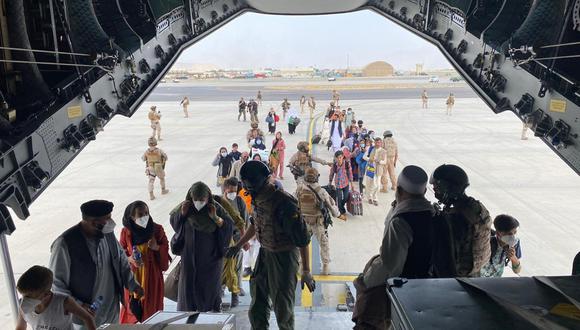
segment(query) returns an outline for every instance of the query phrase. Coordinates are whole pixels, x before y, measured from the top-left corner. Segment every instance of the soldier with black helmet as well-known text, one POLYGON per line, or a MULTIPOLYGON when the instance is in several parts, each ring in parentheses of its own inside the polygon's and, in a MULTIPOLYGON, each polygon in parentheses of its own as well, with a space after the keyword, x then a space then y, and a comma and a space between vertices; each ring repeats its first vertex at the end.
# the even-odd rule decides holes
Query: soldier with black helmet
POLYGON ((439 220, 447 227, 449 234, 449 248, 455 267, 450 267, 436 275, 440 277, 479 277, 481 268, 489 261, 491 253, 490 242, 490 236, 492 220, 487 209, 480 201, 466 195, 465 191, 469 184, 469 180, 465 171, 456 165, 445 164, 438 167, 431 176, 429 183, 433 185, 433 189, 439 205, 439 220))
POLYGON ((296 274, 298 270, 298 255, 300 250, 302 265, 302 272, 301 281, 302 289, 306 285, 311 292, 315 290, 315 282, 310 272, 307 246, 310 241, 310 236, 295 198, 283 191, 277 189, 273 184, 269 182, 270 172, 267 166, 259 161, 248 161, 242 166, 240 173, 244 188, 249 192, 252 197, 253 210, 251 224, 242 238, 232 247, 228 249, 226 256, 236 255, 244 244, 246 244, 255 234, 261 246, 254 270, 250 279, 250 286, 252 299, 249 311, 249 319, 253 329, 268 329, 270 309, 274 309, 279 329, 294 329, 294 303, 297 280, 296 274))

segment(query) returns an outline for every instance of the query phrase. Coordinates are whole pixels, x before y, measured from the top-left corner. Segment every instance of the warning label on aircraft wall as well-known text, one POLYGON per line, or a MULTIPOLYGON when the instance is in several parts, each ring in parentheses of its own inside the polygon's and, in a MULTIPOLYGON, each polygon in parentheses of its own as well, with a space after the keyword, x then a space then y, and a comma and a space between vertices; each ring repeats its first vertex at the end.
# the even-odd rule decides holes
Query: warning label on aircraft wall
POLYGON ((550 103, 550 111, 555 112, 565 113, 566 111, 566 101, 564 100, 551 100, 550 103))
POLYGON ((82 110, 81 106, 73 106, 67 108, 68 118, 70 119, 77 118, 82 116, 82 110))

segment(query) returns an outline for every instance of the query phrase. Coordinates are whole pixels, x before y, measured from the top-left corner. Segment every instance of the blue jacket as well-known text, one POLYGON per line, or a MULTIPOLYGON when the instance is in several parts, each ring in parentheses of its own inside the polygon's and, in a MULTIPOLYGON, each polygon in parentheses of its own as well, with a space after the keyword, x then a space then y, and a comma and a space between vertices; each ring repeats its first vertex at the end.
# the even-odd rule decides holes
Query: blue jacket
MULTIPOLYGON (((364 155, 369 151, 367 150, 363 152, 362 150, 361 150, 355 159, 356 162, 359 166, 359 178, 364 176, 366 172, 367 161, 366 161, 363 159, 364 155)), ((371 146, 370 149, 371 153, 374 147, 371 146)))

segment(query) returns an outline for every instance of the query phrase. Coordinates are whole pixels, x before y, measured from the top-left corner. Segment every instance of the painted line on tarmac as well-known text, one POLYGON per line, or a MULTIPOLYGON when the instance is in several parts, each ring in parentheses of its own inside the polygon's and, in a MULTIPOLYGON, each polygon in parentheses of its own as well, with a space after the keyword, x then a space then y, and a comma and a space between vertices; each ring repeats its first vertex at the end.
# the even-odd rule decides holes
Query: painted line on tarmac
MULTIPOLYGON (((313 303, 313 296, 311 292, 305 287, 302 291, 301 298, 301 307, 312 307, 313 303)), ((309 150, 312 154, 312 140, 314 125, 317 120, 325 113, 321 111, 321 113, 313 117, 310 121, 309 128, 307 134, 307 139, 309 146, 309 150)), ((313 272, 313 256, 312 245, 311 242, 308 246, 309 264, 311 272, 313 272)))

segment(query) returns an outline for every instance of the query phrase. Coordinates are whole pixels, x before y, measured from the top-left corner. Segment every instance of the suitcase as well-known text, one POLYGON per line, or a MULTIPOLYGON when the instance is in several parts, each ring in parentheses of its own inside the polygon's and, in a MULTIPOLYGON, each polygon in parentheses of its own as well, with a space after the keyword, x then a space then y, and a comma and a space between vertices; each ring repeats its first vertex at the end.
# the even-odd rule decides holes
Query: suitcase
POLYGON ((312 137, 312 144, 316 144, 320 143, 321 139, 321 135, 319 134, 317 134, 312 137))
POLYGON ((326 186, 322 186, 322 187, 330 196, 333 200, 336 200, 337 196, 337 192, 335 187, 330 185, 324 185, 326 186))
POLYGON ((351 191, 347 202, 347 211, 353 215, 358 216, 362 216, 363 214, 363 205, 362 201, 363 199, 361 193, 357 191, 351 191))

